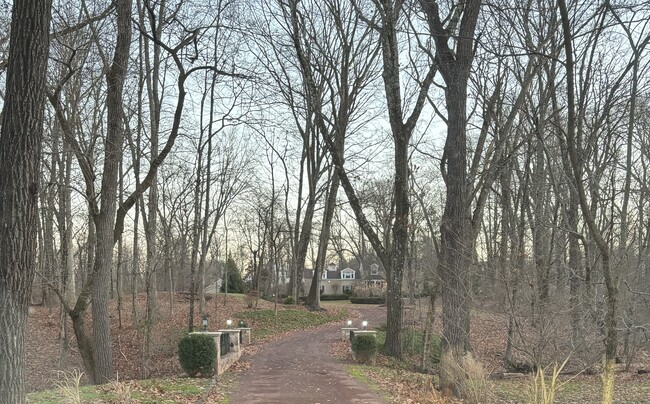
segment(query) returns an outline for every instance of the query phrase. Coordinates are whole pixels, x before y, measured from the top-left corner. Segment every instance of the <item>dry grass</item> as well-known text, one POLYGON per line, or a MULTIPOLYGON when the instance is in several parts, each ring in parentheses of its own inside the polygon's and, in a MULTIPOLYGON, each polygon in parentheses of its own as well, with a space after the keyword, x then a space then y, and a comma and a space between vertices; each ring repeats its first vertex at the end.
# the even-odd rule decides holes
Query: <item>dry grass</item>
POLYGON ((554 364, 552 373, 550 374, 550 378, 547 382, 547 372, 548 368, 538 368, 532 381, 529 395, 530 399, 530 403, 539 404, 554 404, 556 394, 558 390, 564 383, 559 383, 559 375, 569 359, 568 357, 560 366, 554 364))
POLYGON ((108 387, 110 391, 114 394, 117 401, 116 402, 127 404, 132 402, 131 396, 132 390, 131 386, 129 383, 119 380, 119 374, 115 381, 110 382, 108 387))
POLYGON ((467 403, 476 404, 490 402, 489 397, 490 390, 485 370, 482 364, 469 353, 459 358, 455 358, 452 354, 448 353, 441 358, 440 367, 440 372, 448 382, 455 390, 451 392, 456 396, 463 398, 467 403))
POLYGON ((61 402, 67 404, 80 404, 82 403, 80 387, 81 387, 81 380, 83 376, 83 373, 75 369, 71 372, 57 371, 57 378, 54 382, 54 386, 59 392, 61 398, 61 402))

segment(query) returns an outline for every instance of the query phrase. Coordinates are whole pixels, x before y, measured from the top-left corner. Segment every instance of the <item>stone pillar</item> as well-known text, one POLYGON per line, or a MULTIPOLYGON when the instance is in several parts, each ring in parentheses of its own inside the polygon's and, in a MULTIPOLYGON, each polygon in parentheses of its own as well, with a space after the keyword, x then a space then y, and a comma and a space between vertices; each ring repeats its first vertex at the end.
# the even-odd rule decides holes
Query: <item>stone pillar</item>
POLYGON ((236 328, 241 331, 242 340, 241 340, 243 345, 250 345, 251 341, 251 328, 236 328))
POLYGON ((230 334, 230 342, 232 347, 230 351, 231 352, 239 353, 241 352, 240 347, 240 332, 242 332, 238 329, 223 329, 218 331, 221 333, 226 333, 230 334))
POLYGON ((341 328, 341 333, 342 341, 347 341, 351 340, 351 331, 357 332, 358 328, 352 327, 345 327, 341 328))

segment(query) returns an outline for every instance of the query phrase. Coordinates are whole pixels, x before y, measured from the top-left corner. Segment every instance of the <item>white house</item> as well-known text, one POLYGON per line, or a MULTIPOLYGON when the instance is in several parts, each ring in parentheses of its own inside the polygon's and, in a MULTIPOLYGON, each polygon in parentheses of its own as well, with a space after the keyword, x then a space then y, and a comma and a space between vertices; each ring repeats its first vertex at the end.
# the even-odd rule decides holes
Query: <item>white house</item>
MULTIPOLYGON (((383 286, 385 279, 384 271, 379 268, 379 265, 373 263, 370 267, 370 272, 362 277, 362 272, 358 269, 356 270, 348 267, 339 271, 337 265, 331 262, 321 276, 320 287, 320 294, 335 295, 348 293, 352 292, 353 287, 362 283, 365 283, 378 286, 383 286)), ((305 291, 309 291, 313 276, 313 270, 305 270, 303 280, 305 287, 305 291)))

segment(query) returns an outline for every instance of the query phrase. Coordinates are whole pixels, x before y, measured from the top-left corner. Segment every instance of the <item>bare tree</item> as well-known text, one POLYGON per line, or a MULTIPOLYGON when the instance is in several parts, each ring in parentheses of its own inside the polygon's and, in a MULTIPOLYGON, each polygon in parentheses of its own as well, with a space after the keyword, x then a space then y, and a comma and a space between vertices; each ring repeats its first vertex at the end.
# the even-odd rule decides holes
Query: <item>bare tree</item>
MULTIPOLYGON (((339 159, 344 160, 343 154, 346 135, 362 122, 369 118, 362 112, 369 99, 364 91, 376 74, 376 61, 379 49, 373 44, 374 34, 373 29, 362 23, 354 8, 344 2, 329 0, 321 4, 291 2, 283 6, 282 13, 299 68, 302 81, 303 91, 307 96, 306 106, 317 114, 313 118, 321 137, 329 139, 336 145, 336 152, 340 154, 339 159), (327 123, 323 122, 321 115, 328 115, 327 123)), ((320 310, 320 278, 325 266, 325 259, 330 236, 330 229, 336 204, 339 185, 339 173, 330 166, 326 184, 325 203, 316 259, 310 290, 306 302, 312 310, 320 310)))
MULTIPOLYGON (((447 135, 441 165, 441 169, 446 186, 446 200, 441 226, 441 250, 442 254, 439 266, 440 277, 444 282, 442 289, 443 319, 442 367, 445 361, 458 361, 469 349, 470 306, 468 269, 472 259, 471 225, 470 221, 467 176, 467 92, 469 76, 474 54, 474 37, 481 4, 481 0, 470 0, 452 9, 449 21, 453 24, 460 20, 458 31, 444 26, 437 2, 421 0, 420 4, 426 16, 429 30, 436 47, 436 62, 446 85, 447 135), (451 34, 457 35, 452 42, 451 34)), ((444 371, 441 375, 441 385, 456 391, 455 381, 444 371)))
MULTIPOLYGON (((298 136, 301 147, 298 153, 300 161, 298 168, 297 189, 285 188, 286 204, 289 196, 296 198, 294 214, 285 208, 286 223, 291 229, 292 260, 290 280, 291 295, 297 301, 301 285, 309 248, 312 238, 315 211, 327 188, 322 180, 327 172, 326 157, 326 150, 314 120, 314 106, 304 88, 305 81, 302 68, 297 59, 293 35, 302 35, 306 32, 293 26, 291 12, 296 6, 295 1, 285 3, 273 1, 266 1, 261 13, 254 13, 258 16, 253 27, 255 48, 253 51, 258 61, 266 70, 260 74, 265 75, 268 86, 266 90, 272 94, 267 101, 272 105, 277 104, 276 95, 279 91, 279 102, 283 109, 281 113, 288 113, 293 125, 292 133, 298 136)), ((326 84, 320 78, 316 87, 323 88, 326 84)), ((293 176, 286 170, 285 182, 293 176)))
POLYGON ((14 1, 12 12, 11 33, 7 66, 6 87, 1 119, 0 140, 0 172, 5 173, 0 180, 0 210, 3 224, 0 236, 0 354, 3 359, 0 365, 0 400, 4 403, 25 403, 25 339, 27 316, 35 268, 39 181, 43 131, 46 75, 48 60, 51 1, 14 1))

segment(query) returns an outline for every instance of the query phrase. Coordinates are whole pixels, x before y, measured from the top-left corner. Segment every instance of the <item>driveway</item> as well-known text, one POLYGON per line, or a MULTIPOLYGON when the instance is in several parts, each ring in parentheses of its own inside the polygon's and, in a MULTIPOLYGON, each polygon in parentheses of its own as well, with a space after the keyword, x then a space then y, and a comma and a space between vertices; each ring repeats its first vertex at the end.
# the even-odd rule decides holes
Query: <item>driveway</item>
MULTIPOLYGON (((240 373, 237 378, 238 382, 235 390, 230 393, 228 402, 236 404, 265 403, 309 404, 322 403, 387 403, 380 395, 371 391, 368 387, 349 376, 342 361, 333 357, 330 351, 333 343, 341 338, 341 328, 344 324, 334 324, 292 334, 281 340, 266 344, 253 356, 244 354, 241 359, 250 362, 250 368, 240 373)), ((353 310, 358 311, 360 316, 369 321, 371 326, 385 322, 386 310, 375 306, 354 306, 353 310)))

